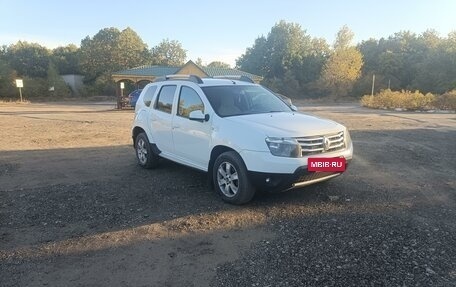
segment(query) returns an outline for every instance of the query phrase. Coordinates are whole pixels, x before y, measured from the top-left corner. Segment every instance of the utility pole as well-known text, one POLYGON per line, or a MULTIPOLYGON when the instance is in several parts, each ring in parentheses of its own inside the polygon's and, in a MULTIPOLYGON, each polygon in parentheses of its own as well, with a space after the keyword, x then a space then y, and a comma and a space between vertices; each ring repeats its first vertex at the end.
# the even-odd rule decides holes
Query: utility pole
POLYGON ((373 97, 374 93, 375 79, 375 74, 373 74, 372 87, 371 94, 373 97))
POLYGON ((117 86, 116 90, 117 98, 117 109, 121 110, 122 108, 123 89, 125 88, 124 82, 120 82, 120 86, 119 86, 117 86), (120 87, 120 90, 119 92, 119 88, 120 87))

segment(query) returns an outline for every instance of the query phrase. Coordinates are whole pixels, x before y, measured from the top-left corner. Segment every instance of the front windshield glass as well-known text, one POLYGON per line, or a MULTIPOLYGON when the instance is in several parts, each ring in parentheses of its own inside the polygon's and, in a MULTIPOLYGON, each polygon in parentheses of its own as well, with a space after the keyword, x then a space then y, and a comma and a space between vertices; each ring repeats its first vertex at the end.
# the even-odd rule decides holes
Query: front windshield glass
POLYGON ((205 94, 211 105, 217 114, 222 117, 262 113, 279 112, 290 112, 291 110, 280 98, 266 89, 260 86, 246 85, 230 85, 228 86, 221 86, 201 87, 205 94))

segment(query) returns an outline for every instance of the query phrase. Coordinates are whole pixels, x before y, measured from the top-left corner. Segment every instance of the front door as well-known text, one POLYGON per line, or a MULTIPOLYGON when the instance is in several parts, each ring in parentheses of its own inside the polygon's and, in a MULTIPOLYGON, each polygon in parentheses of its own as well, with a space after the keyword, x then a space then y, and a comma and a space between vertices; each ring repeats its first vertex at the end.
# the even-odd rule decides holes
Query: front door
POLYGON ((210 121, 200 121, 190 120, 189 117, 190 112, 197 110, 201 110, 204 114, 205 110, 205 107, 201 98, 193 88, 186 86, 181 86, 179 93, 179 96, 176 115, 173 120, 173 129, 174 151, 175 155, 179 157, 184 163, 206 171, 210 155, 210 138, 211 126, 210 121))

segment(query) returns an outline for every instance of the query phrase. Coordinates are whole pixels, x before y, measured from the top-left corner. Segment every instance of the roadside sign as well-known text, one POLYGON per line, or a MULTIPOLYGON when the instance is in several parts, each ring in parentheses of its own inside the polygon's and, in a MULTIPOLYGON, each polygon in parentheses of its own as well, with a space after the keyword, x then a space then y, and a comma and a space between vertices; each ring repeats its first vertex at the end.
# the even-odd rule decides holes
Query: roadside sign
POLYGON ((125 88, 124 82, 121 82, 120 84, 120 88, 123 89, 125 88))
POLYGON ((19 90, 20 98, 21 103, 23 101, 21 88, 23 88, 23 80, 21 79, 16 79, 16 85, 19 90))

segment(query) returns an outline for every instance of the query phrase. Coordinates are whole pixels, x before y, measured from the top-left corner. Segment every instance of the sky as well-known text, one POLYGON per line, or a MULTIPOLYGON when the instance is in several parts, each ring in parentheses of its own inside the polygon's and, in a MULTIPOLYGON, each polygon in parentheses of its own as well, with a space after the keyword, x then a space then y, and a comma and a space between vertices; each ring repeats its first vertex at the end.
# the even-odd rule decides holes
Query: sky
POLYGON ((235 60, 245 52, 246 48, 251 47, 258 36, 266 36, 273 26, 281 20, 297 23, 311 36, 325 38, 329 43, 333 43, 336 33, 343 25, 347 25, 355 34, 355 43, 372 38, 387 37, 397 32, 408 30, 418 34, 432 28, 444 37, 456 29, 456 0, 384 0, 380 1, 364 0, 315 0, 311 1, 285 0, 248 0, 212 1, 194 0, 190 1, 178 0, 171 1, 139 0, 122 1, 116 0, 81 0, 77 1, 33 0, 0 0, 0 45, 7 45, 22 41, 34 42, 50 48, 72 44, 80 45, 81 40, 87 36, 93 37, 100 29, 114 27, 122 30, 128 27, 132 28, 150 48, 160 43, 163 39, 178 40, 187 51, 187 60, 195 60, 199 57, 207 64, 213 61, 222 61, 234 66, 235 60))

